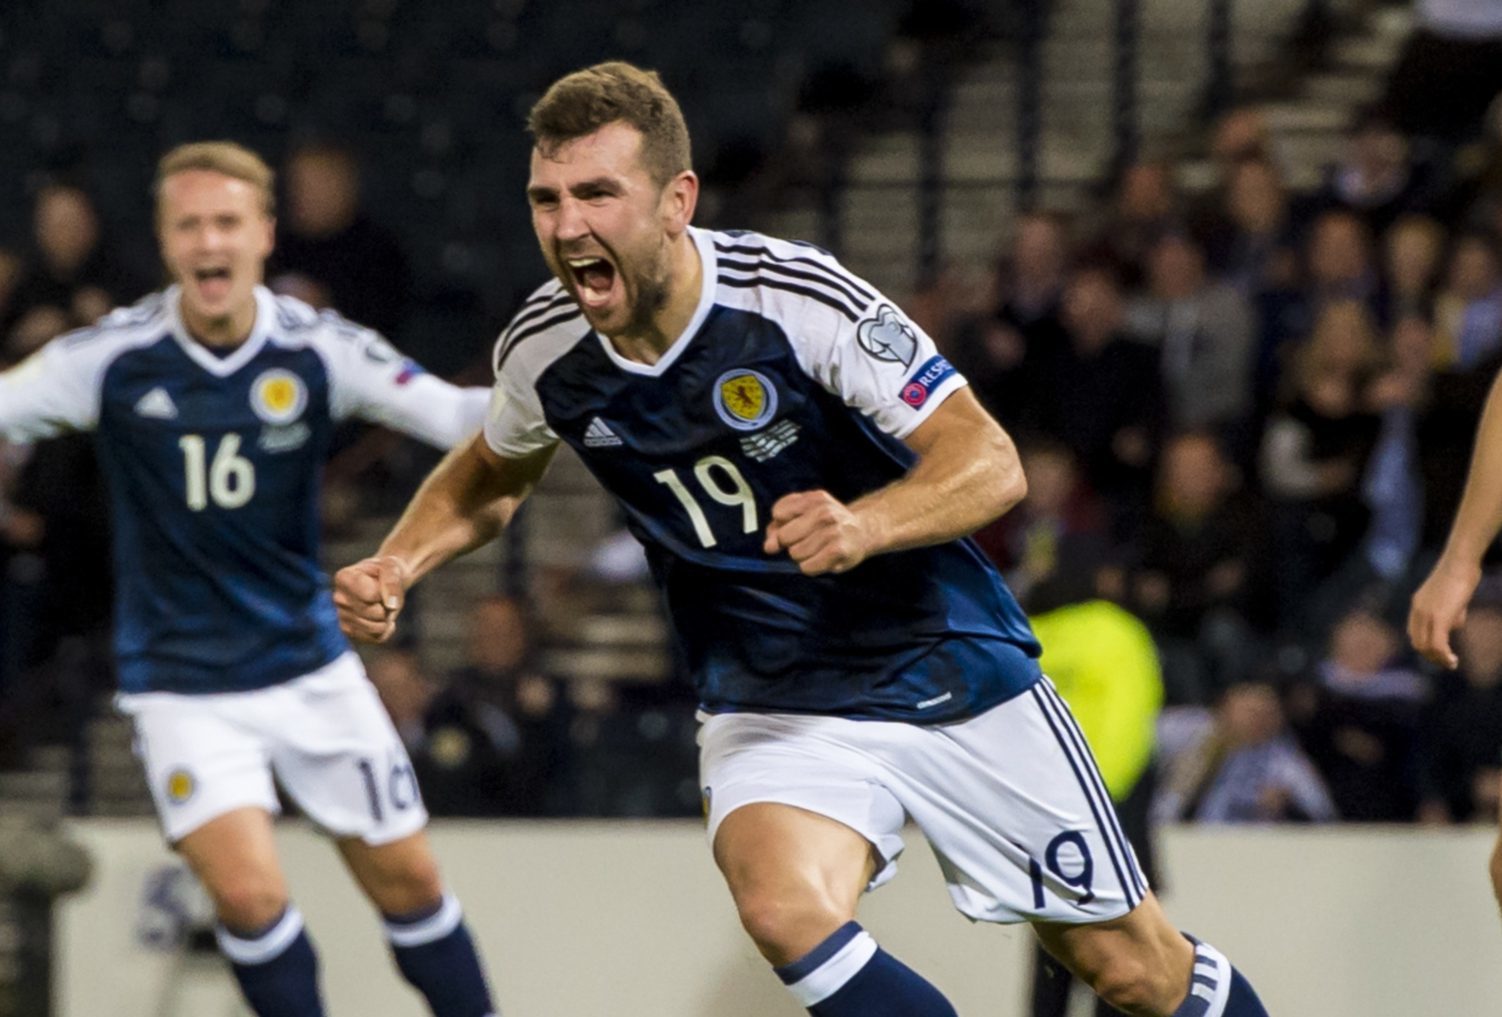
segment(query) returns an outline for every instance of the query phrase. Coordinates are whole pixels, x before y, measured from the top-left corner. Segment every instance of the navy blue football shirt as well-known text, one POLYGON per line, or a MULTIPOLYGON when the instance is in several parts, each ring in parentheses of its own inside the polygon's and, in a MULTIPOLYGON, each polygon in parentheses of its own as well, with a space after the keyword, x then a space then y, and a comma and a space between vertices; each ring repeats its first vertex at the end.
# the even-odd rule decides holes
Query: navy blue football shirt
POLYGON ((347 649, 318 559, 321 470, 335 422, 351 415, 386 424, 441 447, 453 446, 479 429, 487 397, 484 390, 462 390, 426 374, 374 333, 332 314, 258 288, 256 322, 249 338, 225 357, 217 356, 190 338, 179 316, 175 287, 108 315, 97 326, 61 336, 0 378, 0 435, 19 442, 73 430, 93 430, 110 497, 117 592, 115 640, 121 691, 221 692, 269 686, 317 670, 347 649))
POLYGON ((499 338, 487 442, 501 456, 521 457, 564 440, 623 506, 632 532, 643 544, 705 709, 803 712, 936 723, 967 717, 1020 693, 1039 679, 1038 645, 1015 599, 972 541, 963 540, 873 557, 847 573, 807 578, 785 554, 767 555, 761 547, 772 505, 786 493, 822 489, 847 502, 904 476, 916 458, 903 440, 964 382, 921 330, 890 302, 819 249, 748 233, 695 231, 691 233, 703 263, 703 288, 696 313, 682 336, 651 366, 623 358, 589 326, 567 291, 555 279, 534 293, 499 338))

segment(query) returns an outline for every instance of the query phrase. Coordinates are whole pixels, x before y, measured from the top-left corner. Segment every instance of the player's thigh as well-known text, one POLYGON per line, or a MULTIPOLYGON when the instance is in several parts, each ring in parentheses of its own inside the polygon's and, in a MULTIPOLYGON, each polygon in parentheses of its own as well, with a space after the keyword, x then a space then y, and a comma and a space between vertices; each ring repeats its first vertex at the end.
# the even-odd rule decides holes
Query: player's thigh
POLYGON ((888 724, 871 748, 887 766, 884 778, 932 846, 957 908, 972 919, 997 922, 1038 921, 1093 923, 1123 917, 1145 898, 1149 890, 1083 737, 1056 691, 1046 682, 967 721, 932 728, 888 724))
POLYGON ((1121 917, 1091 924, 1035 922, 1033 928, 1044 948, 1078 976, 1095 985, 1105 972, 1125 967, 1164 973, 1173 985, 1187 985, 1194 954, 1193 945, 1169 921, 1155 896, 1150 893, 1131 912, 1121 917))
POLYGON ((720 823, 713 845, 714 858, 737 900, 757 894, 812 897, 819 906, 848 917, 854 915, 859 898, 875 871, 878 856, 870 842, 855 830, 834 819, 798 807, 771 802, 757 802, 735 809, 720 823))
POLYGON ((262 809, 247 806, 221 814, 193 830, 176 843, 176 848, 208 892, 222 921, 238 929, 253 929, 263 927, 276 919, 288 899, 287 885, 277 854, 274 840, 272 817, 262 809))
POLYGON ((283 688, 285 699, 270 736, 272 763, 281 786, 311 820, 336 838, 358 838, 372 845, 396 842, 424 828, 428 818, 407 752, 356 656, 350 652, 319 671, 289 683, 283 688))
POLYGON ((358 838, 342 838, 336 843, 349 871, 370 900, 384 915, 405 915, 427 908, 439 901, 443 893, 437 862, 426 833, 419 831, 392 842, 372 844, 358 838))
POLYGON ((855 874, 864 874, 856 889, 878 885, 895 873, 894 861, 904 848, 900 832, 906 816, 896 798, 876 779, 878 771, 864 755, 839 739, 854 723, 825 717, 741 713, 710 716, 700 729, 700 776, 706 807, 708 834, 717 860, 732 889, 767 886, 773 878, 843 885, 855 874))
POLYGON ((274 816, 280 809, 271 774, 268 744, 254 722, 259 705, 274 695, 274 689, 249 692, 198 696, 158 693, 118 696, 119 710, 132 719, 135 734, 134 751, 142 763, 150 792, 167 841, 176 844, 215 818, 238 809, 251 808, 274 816))

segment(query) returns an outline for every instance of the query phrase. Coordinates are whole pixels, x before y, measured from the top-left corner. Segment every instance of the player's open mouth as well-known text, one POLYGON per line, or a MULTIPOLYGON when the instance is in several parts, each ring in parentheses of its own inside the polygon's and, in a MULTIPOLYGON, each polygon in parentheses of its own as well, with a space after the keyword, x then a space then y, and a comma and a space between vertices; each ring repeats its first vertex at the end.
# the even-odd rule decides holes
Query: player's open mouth
POLYGON ((589 256, 566 259, 575 280, 578 299, 589 309, 598 309, 608 303, 614 290, 617 273, 614 266, 602 257, 589 256))
POLYGON ((216 299, 226 296, 231 286, 231 273, 227 267, 196 268, 192 273, 192 277, 200 293, 207 298, 216 299))

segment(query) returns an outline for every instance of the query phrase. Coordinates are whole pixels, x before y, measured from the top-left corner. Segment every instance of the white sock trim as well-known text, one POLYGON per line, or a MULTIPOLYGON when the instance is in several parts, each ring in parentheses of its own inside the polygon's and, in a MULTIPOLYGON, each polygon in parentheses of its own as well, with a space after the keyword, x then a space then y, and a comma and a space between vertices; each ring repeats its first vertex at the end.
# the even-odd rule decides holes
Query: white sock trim
POLYGON ((1209 944, 1201 942, 1196 946, 1196 969, 1205 960, 1214 966, 1213 972, 1216 982, 1212 994, 1207 987, 1195 982, 1194 992, 1204 998, 1209 998, 1209 1006, 1204 1017, 1223 1017, 1231 989, 1232 973, 1231 965, 1226 957, 1209 944))
POLYGON ((403 924, 385 923, 386 936, 392 945, 398 947, 416 947, 440 940, 453 932, 462 922, 462 910, 455 896, 445 893, 438 911, 432 916, 417 923, 403 924))
POLYGON ((807 1009, 831 996, 845 985, 871 960, 879 947, 869 933, 862 931, 854 937, 822 965, 797 982, 786 986, 803 1007, 807 1009))
POLYGON ((215 937, 221 952, 234 963, 242 965, 258 965, 268 963, 283 954, 304 928, 303 917, 294 906, 289 905, 280 920, 269 930, 258 938, 251 940, 236 935, 221 925, 216 926, 215 937))

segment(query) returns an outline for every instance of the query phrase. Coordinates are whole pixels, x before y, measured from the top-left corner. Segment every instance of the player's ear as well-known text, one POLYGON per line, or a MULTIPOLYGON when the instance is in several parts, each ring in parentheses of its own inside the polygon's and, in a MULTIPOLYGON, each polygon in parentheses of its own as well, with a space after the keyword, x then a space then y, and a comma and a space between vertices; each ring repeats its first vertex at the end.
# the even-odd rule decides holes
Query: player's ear
POLYGON ((668 184, 664 190, 662 206, 663 215, 669 232, 675 235, 684 231, 692 219, 696 206, 699 193, 699 181, 697 176, 692 170, 685 170, 676 175, 668 184))

